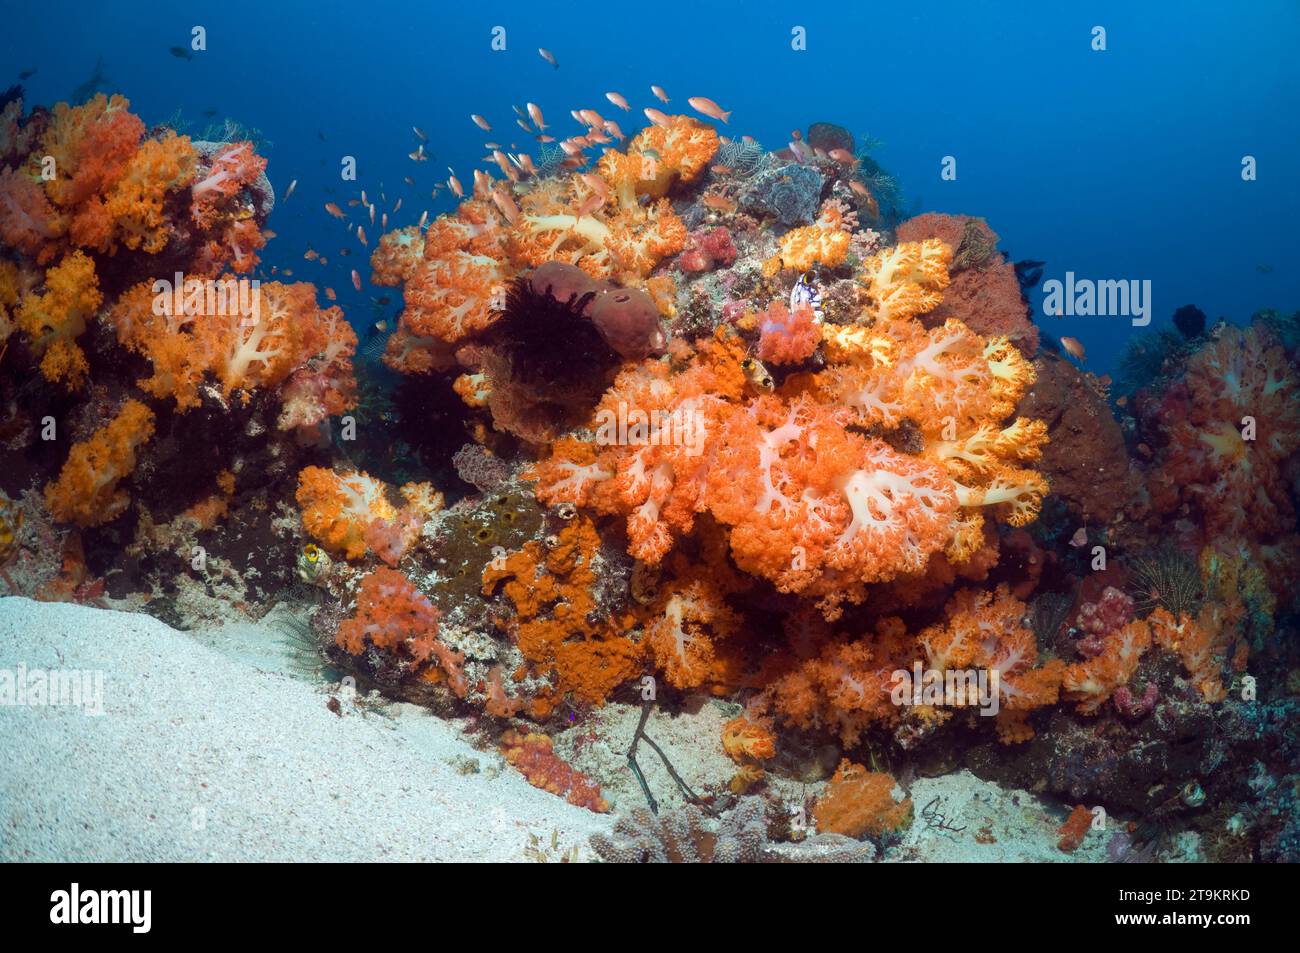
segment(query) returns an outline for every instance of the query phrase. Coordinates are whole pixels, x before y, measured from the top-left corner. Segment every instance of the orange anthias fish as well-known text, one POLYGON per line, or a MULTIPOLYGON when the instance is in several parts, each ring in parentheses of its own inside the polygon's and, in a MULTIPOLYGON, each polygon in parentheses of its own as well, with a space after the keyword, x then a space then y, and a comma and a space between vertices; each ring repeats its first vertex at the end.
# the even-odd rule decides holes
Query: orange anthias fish
POLYGON ((654 96, 664 103, 668 103, 670 100, 663 88, 652 84, 651 89, 654 96))
POLYGON ((362 290, 361 279, 359 273, 356 269, 351 269, 351 275, 352 283, 356 291, 360 292, 362 290))
POLYGON ((689 105, 698 112, 724 123, 728 123, 731 112, 725 111, 710 99, 702 97, 692 97, 688 99, 689 105))
POLYGON ((476 114, 471 114, 470 118, 479 128, 485 131, 490 131, 491 127, 487 120, 480 115, 476 114))
POLYGON ((1086 361, 1086 352, 1084 347, 1078 339, 1071 337, 1061 337, 1060 343, 1067 353, 1082 363, 1086 361))
POLYGON ((631 108, 624 96, 616 92, 607 92, 605 95, 608 101, 624 111, 630 111, 631 108))
POLYGON ((336 218, 341 219, 345 218, 345 213, 340 209, 338 205, 332 202, 327 202, 324 207, 328 214, 336 218))
POLYGON ((360 242, 363 246, 368 247, 368 243, 363 226, 358 226, 356 230, 357 236, 360 242))
POLYGON ((548 128, 544 121, 543 113, 537 105, 531 102, 527 102, 526 107, 529 116, 537 127, 539 132, 548 128))
POLYGON ((287 200, 293 193, 297 185, 297 180, 293 179, 284 193, 283 200, 287 200))
POLYGON ((511 225, 516 224, 520 216, 519 209, 511 197, 501 188, 492 189, 491 196, 494 203, 511 225))
POLYGON ((326 286, 324 289, 325 297, 330 301, 337 301, 337 296, 334 290, 330 287, 326 286))
POLYGON ((707 193, 701 199, 701 203, 707 207, 715 210, 730 213, 735 211, 738 207, 737 203, 733 200, 722 195, 714 193, 707 193))
POLYGON ((460 182, 454 174, 449 176, 447 182, 448 186, 456 197, 459 199, 464 197, 464 191, 460 182))
POLYGON ((553 53, 547 49, 543 48, 538 48, 538 54, 556 69, 558 69, 559 65, 557 60, 553 53))
POLYGON ((670 126, 671 122, 668 116, 662 112, 653 108, 648 107, 643 110, 646 117, 654 124, 666 128, 670 126))

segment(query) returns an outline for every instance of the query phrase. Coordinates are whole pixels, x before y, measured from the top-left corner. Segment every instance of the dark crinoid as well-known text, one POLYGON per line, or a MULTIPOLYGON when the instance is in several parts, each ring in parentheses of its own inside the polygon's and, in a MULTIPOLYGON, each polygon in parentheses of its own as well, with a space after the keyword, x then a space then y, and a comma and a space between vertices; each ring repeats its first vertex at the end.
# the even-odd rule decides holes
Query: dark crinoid
POLYGON ((527 441, 541 442, 553 439, 558 432, 585 421, 608 385, 621 361, 584 310, 590 296, 562 300, 534 288, 527 279, 516 280, 509 289, 503 313, 484 342, 461 354, 477 366, 490 385, 489 405, 496 425, 527 441))

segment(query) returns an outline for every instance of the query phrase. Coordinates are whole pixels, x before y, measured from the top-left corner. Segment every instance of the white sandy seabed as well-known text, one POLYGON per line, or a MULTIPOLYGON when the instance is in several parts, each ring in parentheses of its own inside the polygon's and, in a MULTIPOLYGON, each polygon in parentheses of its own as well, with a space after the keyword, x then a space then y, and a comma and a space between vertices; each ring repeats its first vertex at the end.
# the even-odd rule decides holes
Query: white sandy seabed
POLYGON ((278 667, 274 652, 256 653, 274 643, 275 635, 253 626, 226 626, 215 640, 179 632, 146 615, 0 597, 0 669, 103 672, 103 715, 91 715, 81 708, 26 704, 0 706, 0 861, 524 861, 530 833, 549 848, 553 834, 561 849, 586 846, 589 834, 609 828, 613 819, 580 809, 531 786, 496 754, 477 751, 461 735, 456 724, 405 704, 370 713, 344 701, 341 717, 328 710, 325 689, 278 667))
MULTIPOLYGON (((0 597, 0 680, 36 670, 102 674, 102 715, 68 705, 0 704, 0 861, 520 861, 537 858, 530 843, 555 860, 576 848, 578 860, 593 860, 588 837, 613 825, 613 816, 592 814, 531 786, 495 752, 474 749, 458 721, 441 718, 413 705, 363 703, 347 688, 303 675, 274 625, 230 624, 204 632, 179 632, 148 615, 0 597), (332 696, 341 700, 339 715, 326 707, 332 696)), ((1068 858, 1055 849, 1062 808, 959 772, 915 781, 910 793, 918 808, 933 799, 968 828, 956 834, 917 821, 887 860, 944 862, 1093 861, 1105 859, 1104 834, 1090 834, 1078 852, 1068 858)), ((683 775, 697 789, 731 770, 715 743, 723 715, 707 704, 691 714, 656 713, 650 727, 683 775)), ((596 713, 592 724, 600 740, 573 760, 601 783, 617 810, 642 804, 622 758, 640 711, 632 705, 610 705, 596 713)), ((672 783, 652 761, 645 766, 650 783, 671 803, 672 783)))

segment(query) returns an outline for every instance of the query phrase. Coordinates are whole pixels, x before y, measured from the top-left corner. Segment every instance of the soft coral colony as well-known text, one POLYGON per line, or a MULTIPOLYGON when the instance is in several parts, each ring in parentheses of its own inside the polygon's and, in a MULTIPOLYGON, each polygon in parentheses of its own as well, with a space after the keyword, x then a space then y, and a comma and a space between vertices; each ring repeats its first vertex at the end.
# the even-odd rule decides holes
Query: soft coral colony
MULTIPOLYGON (((224 565, 249 607, 294 571, 323 601, 312 622, 334 659, 401 695, 480 717, 530 782, 600 811, 609 805, 593 782, 564 763, 544 733, 654 677, 662 704, 703 691, 744 705, 718 741, 739 766, 732 790, 756 786, 785 744, 829 737, 846 753, 820 812, 836 830, 887 832, 911 821, 910 803, 895 801, 893 777, 856 764, 883 742, 897 754, 937 738, 1027 746, 1059 714, 1083 724, 1113 717, 1128 732, 1159 704, 1220 705, 1250 656, 1249 626, 1272 613, 1296 564, 1291 505, 1298 408, 1293 366, 1263 328, 1228 332, 1202 346, 1173 387, 1137 401, 1152 470, 1145 480, 1097 388, 1039 345, 1015 272, 983 219, 932 214, 899 221, 842 129, 822 123, 774 154, 688 116, 669 116, 615 144, 593 110, 577 112, 589 130, 543 173, 503 155, 450 214, 383 234, 371 256, 372 282, 402 290, 403 309, 381 359, 404 380, 400 433, 428 439, 431 407, 465 431, 457 452, 418 464, 336 440, 329 420, 347 412, 381 430, 383 404, 352 373, 357 339, 338 307, 320 308, 312 284, 260 283, 257 323, 187 305, 155 309, 155 278, 211 279, 255 273, 273 198, 252 142, 204 143, 141 123, 119 96, 27 116, 10 102, 0 129, 1 332, 17 345, 0 371, 16 422, 15 385, 59 410, 73 439, 35 501, 47 520, 105 533, 136 562, 196 542, 258 562, 255 574, 224 565), (1073 519, 1107 545, 1136 552, 1176 519, 1196 598, 1170 597, 1171 556, 1145 598, 1114 569, 1078 586, 1087 566, 1051 540, 1073 519), (977 719, 971 699, 900 706, 893 674, 919 666, 936 673, 996 672, 997 719, 977 719), (1034 592, 1051 579, 1062 610, 1049 625, 1034 592), (1251 414, 1261 423, 1249 440, 1238 427, 1251 414)), ((151 606, 193 598, 192 573, 172 561, 178 583, 150 582, 151 606)), ((1106 777, 1051 763, 1054 791, 1100 791, 1106 777)), ((6 439, 36 441, 30 420, 6 439)))
POLYGON ((197 529, 211 529, 243 489, 265 486, 292 466, 293 446, 317 444, 328 432, 328 419, 356 405, 351 360, 357 338, 338 307, 320 308, 312 284, 250 281, 267 238, 263 228, 275 199, 253 142, 198 142, 168 127, 148 128, 123 96, 98 94, 85 103, 24 112, 21 98, 6 101, 0 123, 0 234, 5 244, 0 269, 0 352, 4 357, 6 439, 11 449, 34 445, 37 438, 63 451, 42 496, 57 523, 83 529, 112 524, 115 544, 157 548, 183 517, 197 529), (130 510, 136 518, 129 529, 116 521, 130 510))

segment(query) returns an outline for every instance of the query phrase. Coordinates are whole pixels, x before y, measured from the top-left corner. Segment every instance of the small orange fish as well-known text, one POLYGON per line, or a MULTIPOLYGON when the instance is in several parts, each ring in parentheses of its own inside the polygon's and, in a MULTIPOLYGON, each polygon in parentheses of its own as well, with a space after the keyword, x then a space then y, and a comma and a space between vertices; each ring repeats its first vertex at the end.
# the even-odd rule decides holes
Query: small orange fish
POLYGON ((831 149, 828 154, 830 158, 841 164, 852 165, 856 165, 857 161, 853 154, 842 148, 831 149))
POLYGON ((548 135, 539 135, 534 138, 540 143, 550 143, 555 141, 555 137, 548 135))
POLYGON ((368 206, 369 218, 372 227, 375 223, 376 215, 376 207, 373 203, 368 206))
POLYGON ((650 122, 656 125, 667 128, 671 125, 671 121, 667 115, 660 111, 650 107, 643 109, 644 114, 650 122))
POLYGON ((464 191, 462 185, 454 174, 449 176, 447 182, 448 186, 456 197, 459 199, 464 197, 464 191))
POLYGON ((361 203, 368 205, 369 203, 364 188, 360 193, 361 198, 360 199, 361 203))
POLYGON ((346 202, 348 207, 355 207, 360 204, 360 200, 356 199, 351 199, 346 202))
POLYGON ((1060 337, 1060 343, 1067 353, 1082 363, 1086 361, 1086 352, 1082 343, 1076 337, 1060 337))
POLYGON ((526 107, 529 116, 537 127, 538 131, 543 131, 548 128, 544 121, 543 113, 537 105, 531 102, 527 102, 526 107))
POLYGON ((284 193, 283 200, 287 200, 293 193, 297 185, 297 180, 293 179, 284 193))
POLYGON ((594 192, 589 197, 582 202, 578 209, 577 218, 579 219, 592 214, 601 208, 605 203, 605 197, 599 193, 594 192))
POLYGON ((520 216, 519 209, 511 197, 501 187, 491 191, 491 197, 494 203, 511 225, 516 224, 520 216))
POLYGON ((689 105, 698 112, 724 123, 728 123, 731 112, 725 111, 713 101, 704 97, 693 97, 688 99, 689 105))
POLYGON ((345 217, 345 213, 333 202, 327 202, 324 207, 328 214, 336 218, 342 219, 345 217))
POLYGON ((652 84, 651 89, 654 96, 664 103, 668 103, 670 100, 663 88, 652 84))
POLYGON ((320 255, 314 250, 309 248, 304 254, 304 258, 307 260, 316 260, 320 255))
POLYGON ((533 131, 532 127, 525 121, 521 119, 516 119, 516 122, 522 130, 531 134, 533 131))
POLYGON ((320 256, 318 260, 321 266, 328 265, 328 258, 324 256, 320 256))
POLYGON ((491 127, 487 120, 483 117, 477 114, 471 114, 470 118, 479 128, 485 131, 490 131, 491 127))
POLYGON ((356 291, 360 292, 362 290, 361 279, 359 273, 356 269, 351 269, 351 275, 352 283, 356 291))
POLYGON ((325 297, 330 301, 337 301, 337 296, 334 290, 330 287, 326 286, 324 289, 325 297))
POLYGON ((396 214, 400 209, 402 204, 402 200, 400 197, 395 204, 392 210, 396 214))
POLYGON ((603 127, 604 120, 599 113, 591 109, 581 109, 579 115, 585 124, 592 127, 603 127))
POLYGON ((428 141, 428 137, 419 126, 412 126, 412 130, 417 137, 422 141, 428 141))
POLYGON ((619 140, 625 139, 626 137, 619 127, 618 123, 612 120, 607 120, 605 124, 605 130, 619 140))
POLYGON ((607 183, 598 175, 591 173, 582 173, 579 177, 593 192, 600 195, 604 198, 608 196, 609 189, 607 183))
POLYGON ((360 242, 363 246, 368 247, 368 243, 364 229, 362 226, 358 226, 356 230, 357 236, 360 242))
POLYGON ((583 147, 572 140, 565 140, 560 143, 561 148, 569 157, 577 156, 581 154, 583 147))
POLYGON ((616 92, 607 92, 605 95, 608 101, 624 111, 630 111, 631 108, 624 96, 616 92))
POLYGON ((388 213, 386 212, 381 214, 381 218, 380 227, 381 233, 387 230, 388 218, 388 213))
POLYGON ((714 193, 706 193, 701 199, 702 204, 711 209, 728 213, 734 212, 738 207, 737 203, 733 200, 722 195, 714 193))
POLYGON ((277 237, 278 233, 272 230, 268 229, 263 229, 262 234, 263 238, 268 241, 277 237))
POLYGON ((538 52, 541 57, 553 66, 553 68, 558 69, 559 65, 557 60, 552 52, 544 48, 538 48, 538 52))

